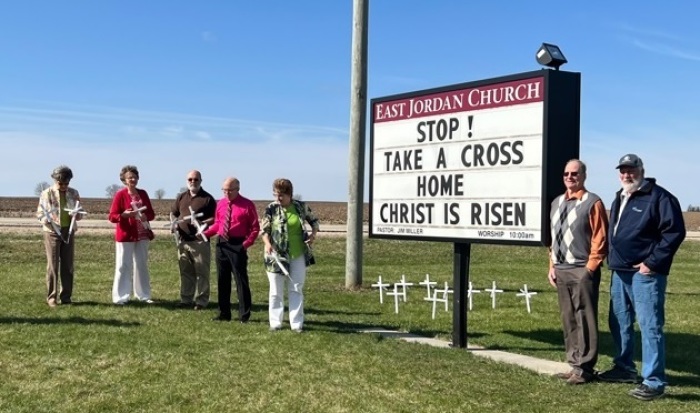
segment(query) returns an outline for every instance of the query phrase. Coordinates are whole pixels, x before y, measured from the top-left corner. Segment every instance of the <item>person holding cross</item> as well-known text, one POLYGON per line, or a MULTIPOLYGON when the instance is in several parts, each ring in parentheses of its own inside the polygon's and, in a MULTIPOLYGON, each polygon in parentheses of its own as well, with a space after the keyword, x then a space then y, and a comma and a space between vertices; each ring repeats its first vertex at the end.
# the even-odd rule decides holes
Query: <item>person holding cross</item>
MULTIPOLYGON (((74 238, 71 233, 71 219, 69 209, 77 207, 80 201, 79 192, 75 189, 68 186, 74 174, 67 165, 60 165, 52 171, 51 177, 54 181, 54 185, 48 187, 41 192, 37 212, 37 216, 42 225, 47 263, 46 275, 47 297, 47 303, 49 307, 57 307, 60 298, 60 304, 72 304, 72 299, 74 272, 74 238), (60 292, 59 289, 59 275, 60 277, 60 292)), ((76 214, 74 220, 82 220, 82 214, 76 214)), ((77 225, 72 229, 77 231, 77 225)))
POLYGON ((240 195, 240 183, 238 179, 233 177, 227 177, 223 183, 222 188, 224 195, 217 203, 213 225, 204 231, 204 235, 208 238, 218 234, 218 241, 216 245, 216 259, 219 314, 212 320, 217 321, 231 321, 231 282, 232 274, 236 284, 238 302, 239 320, 242 324, 248 322, 251 315, 252 301, 247 267, 248 259, 247 251, 254 243, 260 232, 260 226, 256 207, 252 201, 240 195))
POLYGON ((116 258, 115 273, 112 291, 112 302, 117 305, 123 305, 127 303, 132 291, 137 300, 151 304, 150 276, 148 266, 148 246, 154 235, 148 222, 155 219, 155 213, 146 190, 137 188, 139 173, 137 167, 132 165, 125 165, 120 172, 120 180, 124 183, 125 187, 116 193, 113 199, 108 217, 109 221, 115 224, 116 258))
POLYGON ((282 178, 275 180, 272 185, 274 201, 269 204, 265 210, 262 222, 262 237, 264 244, 264 264, 270 285, 269 294, 269 331, 276 331, 282 328, 284 313, 284 289, 287 284, 289 311, 289 321, 291 330, 299 333, 303 331, 304 323, 304 297, 303 288, 305 283, 307 266, 316 263, 311 248, 319 229, 319 221, 306 203, 293 198, 293 186, 290 180, 282 178), (307 222, 311 229, 310 233, 303 228, 307 222))
POLYGON ((210 295, 210 266, 211 248, 208 240, 198 239, 196 235, 198 230, 193 223, 195 219, 207 224, 213 221, 216 208, 216 199, 202 188, 202 174, 197 170, 190 170, 187 175, 187 190, 179 194, 171 208, 171 217, 179 218, 177 226, 171 229, 177 232, 177 240, 178 262, 181 283, 180 290, 180 307, 201 310, 208 306, 210 295))

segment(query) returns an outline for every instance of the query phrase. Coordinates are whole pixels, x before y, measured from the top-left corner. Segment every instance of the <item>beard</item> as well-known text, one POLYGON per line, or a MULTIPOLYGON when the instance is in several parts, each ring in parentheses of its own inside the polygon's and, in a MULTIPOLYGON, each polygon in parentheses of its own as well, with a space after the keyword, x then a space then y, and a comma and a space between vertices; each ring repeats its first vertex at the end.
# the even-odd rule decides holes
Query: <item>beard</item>
POLYGON ((199 184, 191 183, 189 184, 188 185, 188 190, 195 193, 199 191, 200 187, 200 185, 199 184))
POLYGON ((633 192, 638 189, 641 185, 643 178, 639 177, 637 178, 626 180, 622 180, 621 182, 621 186, 624 192, 629 194, 633 192))

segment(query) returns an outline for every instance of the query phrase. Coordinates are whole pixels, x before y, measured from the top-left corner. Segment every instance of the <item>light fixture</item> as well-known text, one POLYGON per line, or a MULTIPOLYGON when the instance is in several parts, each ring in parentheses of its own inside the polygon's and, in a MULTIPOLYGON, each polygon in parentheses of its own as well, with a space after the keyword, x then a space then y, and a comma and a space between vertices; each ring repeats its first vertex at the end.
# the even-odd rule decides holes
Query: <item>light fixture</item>
POLYGON ((558 70, 561 65, 568 62, 564 56, 560 49, 557 45, 547 43, 543 43, 536 53, 536 59, 538 63, 544 66, 551 67, 558 70))

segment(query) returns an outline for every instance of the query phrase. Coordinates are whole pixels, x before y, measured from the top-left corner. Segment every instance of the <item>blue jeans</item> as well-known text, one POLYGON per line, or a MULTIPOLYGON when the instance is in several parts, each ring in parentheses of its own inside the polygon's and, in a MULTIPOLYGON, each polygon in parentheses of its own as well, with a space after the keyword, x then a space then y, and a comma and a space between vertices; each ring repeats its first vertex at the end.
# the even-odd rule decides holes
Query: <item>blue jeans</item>
POLYGON ((636 368, 633 360, 634 350, 634 329, 633 325, 636 317, 640 329, 642 342, 642 372, 643 384, 655 389, 664 390, 666 384, 665 369, 665 339, 663 331, 665 320, 664 310, 667 281, 667 276, 659 274, 647 275, 632 271, 613 271, 611 281, 610 293, 611 297, 609 320, 610 331, 618 353, 613 362, 617 368, 636 374, 636 368))

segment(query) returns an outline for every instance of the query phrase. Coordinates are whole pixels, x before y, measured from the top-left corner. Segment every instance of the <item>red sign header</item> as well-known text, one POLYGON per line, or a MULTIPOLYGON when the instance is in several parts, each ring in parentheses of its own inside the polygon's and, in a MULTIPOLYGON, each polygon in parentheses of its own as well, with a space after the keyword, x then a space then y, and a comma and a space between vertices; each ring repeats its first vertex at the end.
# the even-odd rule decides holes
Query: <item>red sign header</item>
POLYGON ((374 103, 373 122, 383 122, 417 118, 436 115, 514 105, 543 101, 544 91, 544 81, 543 77, 539 77, 509 82, 492 84, 468 89, 455 90, 398 100, 374 103))

